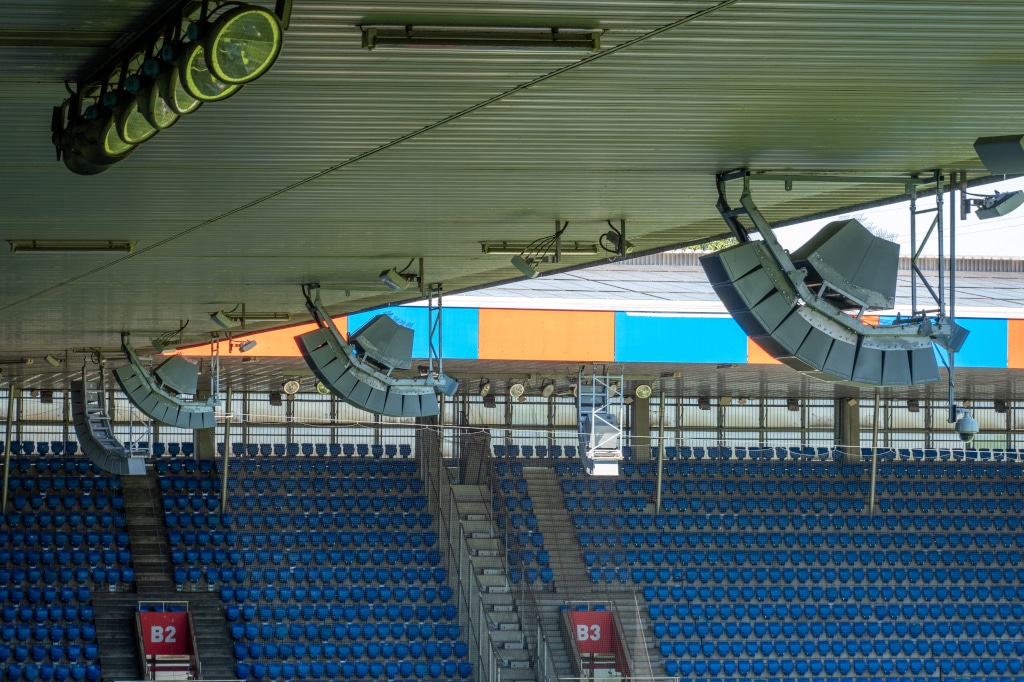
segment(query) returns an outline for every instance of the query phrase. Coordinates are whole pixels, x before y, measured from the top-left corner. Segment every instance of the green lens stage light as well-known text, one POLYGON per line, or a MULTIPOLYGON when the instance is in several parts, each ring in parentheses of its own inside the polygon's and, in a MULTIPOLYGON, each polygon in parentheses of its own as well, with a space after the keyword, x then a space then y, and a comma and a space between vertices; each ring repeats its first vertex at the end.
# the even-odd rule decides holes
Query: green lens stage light
POLYGON ((131 145, 137 145, 149 139, 158 133, 159 129, 149 122, 140 109, 139 95, 135 93, 119 95, 119 101, 115 111, 116 130, 118 135, 124 143, 131 145))
POLYGON ((239 84, 229 84, 217 78, 208 67, 203 43, 196 42, 190 44, 182 56, 178 65, 181 84, 189 95, 198 100, 206 102, 223 100, 237 93, 243 86, 239 84))
POLYGON ((164 69, 157 77, 156 82, 160 97, 179 115, 186 115, 195 111, 202 105, 202 101, 190 95, 183 85, 178 64, 174 64, 169 68, 164 69))
POLYGON ((137 95, 138 104, 140 112, 150 126, 158 130, 163 130, 168 128, 178 121, 180 115, 163 95, 158 80, 150 79, 143 84, 137 95))
POLYGON ((283 42, 283 32, 277 16, 266 8, 244 5, 230 10, 214 22, 205 40, 206 60, 215 77, 228 84, 244 84, 257 79, 269 70, 279 56, 283 42))

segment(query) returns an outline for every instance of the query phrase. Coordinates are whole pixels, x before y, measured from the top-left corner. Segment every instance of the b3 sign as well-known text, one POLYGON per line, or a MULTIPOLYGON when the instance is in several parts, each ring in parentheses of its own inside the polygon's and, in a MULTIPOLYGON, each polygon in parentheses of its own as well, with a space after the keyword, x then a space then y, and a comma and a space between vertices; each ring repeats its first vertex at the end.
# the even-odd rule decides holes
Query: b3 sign
POLYGON ((583 654, 612 654, 614 637, 611 613, 596 611, 571 611, 569 615, 570 623, 572 627, 578 650, 583 654))
POLYGON ((146 655, 187 655, 187 612, 173 612, 161 613, 145 612, 139 614, 145 651, 146 655))

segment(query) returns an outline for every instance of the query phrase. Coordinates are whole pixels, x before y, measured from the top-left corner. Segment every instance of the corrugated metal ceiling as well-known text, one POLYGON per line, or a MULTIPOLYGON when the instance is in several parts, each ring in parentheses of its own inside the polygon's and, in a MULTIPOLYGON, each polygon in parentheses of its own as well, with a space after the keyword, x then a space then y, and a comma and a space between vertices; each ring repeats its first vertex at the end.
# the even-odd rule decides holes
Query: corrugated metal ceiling
MULTIPOLYGON (((651 249, 720 233, 725 229, 714 211, 714 172, 738 166, 774 170, 898 173, 937 167, 981 172, 970 145, 978 135, 1018 131, 1024 99, 1020 45, 1024 43, 1024 5, 1001 2, 745 0, 725 2, 380 2, 344 5, 324 0, 297 0, 281 59, 269 74, 228 101, 206 105, 104 175, 77 178, 53 160, 48 111, 65 96, 64 81, 104 54, 96 45, 141 25, 160 3, 53 0, 13 0, 4 4, 5 29, 0 32, 0 103, 3 204, 0 238, 113 238, 138 240, 132 257, 0 255, 0 345, 11 352, 38 355, 70 347, 116 344, 118 331, 174 329, 186 318, 195 330, 212 330, 207 313, 245 301, 250 307, 303 314, 298 284, 307 281, 367 284, 324 295, 339 313, 396 300, 373 286, 378 271, 424 256, 428 278, 454 290, 513 278, 507 257, 482 256, 480 241, 533 239, 553 231, 555 220, 570 220, 568 239, 594 241, 610 219, 625 218, 637 247, 651 249), (518 52, 361 50, 358 23, 401 23, 601 26, 603 50, 588 57, 518 52)), ((895 191, 888 187, 803 184, 789 194, 774 186, 756 187, 769 219, 782 220, 879 198, 895 191)))

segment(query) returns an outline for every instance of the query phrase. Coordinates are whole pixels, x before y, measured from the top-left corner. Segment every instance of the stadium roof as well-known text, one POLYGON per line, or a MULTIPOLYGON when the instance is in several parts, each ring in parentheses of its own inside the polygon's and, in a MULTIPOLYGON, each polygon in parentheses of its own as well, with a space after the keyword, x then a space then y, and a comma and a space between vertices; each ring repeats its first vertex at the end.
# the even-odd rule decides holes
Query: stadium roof
MULTIPOLYGON (((0 254, 0 345, 7 360, 77 347, 116 345, 120 330, 153 335, 191 319, 190 333, 215 330, 207 315, 243 302, 254 308, 304 315, 299 284, 317 281, 340 285, 324 299, 335 313, 360 310, 401 299, 375 282, 378 272, 423 257, 427 279, 453 291, 515 278, 507 257, 483 256, 480 242, 534 239, 552 233, 556 221, 570 221, 566 238, 594 243, 611 220, 626 219, 629 238, 645 251, 700 240, 725 231, 715 211, 714 173, 743 165, 757 172, 902 174, 940 168, 984 174, 971 146, 977 136, 1017 132, 1024 97, 1019 55, 1024 33, 1024 5, 991 0, 960 2, 866 0, 855 3, 777 0, 552 2, 462 0, 342 4, 325 0, 296 0, 282 56, 270 73, 227 101, 209 104, 143 145, 134 155, 100 176, 76 177, 55 161, 49 130, 51 108, 66 98, 65 84, 88 71, 168 3, 145 0, 13 0, 4 4, 0 44, 2 239, 122 239, 137 242, 132 254, 0 254), (507 26, 582 26, 602 29, 601 49, 586 56, 524 51, 362 50, 358 25, 372 23, 507 26)), ((877 184, 799 183, 788 193, 780 183, 760 183, 757 198, 771 221, 784 221, 881 199, 903 190, 877 184)), ((565 267, 603 257, 593 254, 565 259, 565 267)))

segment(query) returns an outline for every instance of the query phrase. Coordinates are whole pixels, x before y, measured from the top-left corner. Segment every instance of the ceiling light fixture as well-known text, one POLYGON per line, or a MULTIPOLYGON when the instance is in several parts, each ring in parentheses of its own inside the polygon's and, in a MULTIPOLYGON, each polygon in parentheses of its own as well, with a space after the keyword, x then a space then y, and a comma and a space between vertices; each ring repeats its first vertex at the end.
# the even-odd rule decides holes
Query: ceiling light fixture
POLYGON ((362 33, 362 47, 368 50, 387 48, 468 49, 559 51, 571 50, 591 52, 600 49, 600 38, 603 31, 599 29, 579 28, 489 27, 453 26, 373 25, 359 26, 362 33))
POLYGON ((98 253, 115 252, 132 253, 136 242, 132 241, 106 240, 8 240, 11 253, 39 253, 43 252, 56 253, 75 253, 94 252, 98 253))
POLYGON ((606 221, 608 225, 611 229, 603 234, 599 239, 599 245, 604 251, 614 254, 619 257, 624 257, 633 252, 635 248, 634 244, 626 239, 626 223, 625 219, 621 219, 619 229, 614 226, 610 220, 606 221))

